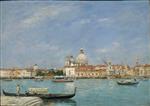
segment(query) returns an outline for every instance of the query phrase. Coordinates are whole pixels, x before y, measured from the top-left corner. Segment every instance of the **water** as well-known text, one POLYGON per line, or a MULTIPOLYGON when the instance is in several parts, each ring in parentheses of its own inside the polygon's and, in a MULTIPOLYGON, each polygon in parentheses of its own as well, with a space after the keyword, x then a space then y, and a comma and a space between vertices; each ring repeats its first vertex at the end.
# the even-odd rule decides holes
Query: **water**
POLYGON ((5 89, 7 91, 11 92, 15 92, 15 88, 17 84, 21 84, 21 90, 22 92, 26 91, 29 87, 45 87, 49 88, 49 92, 54 93, 72 93, 74 89, 75 85, 77 88, 76 96, 70 99, 66 100, 54 100, 44 101, 44 106, 150 106, 150 80, 146 81, 140 81, 140 83, 138 85, 134 86, 125 86, 117 85, 116 81, 118 80, 116 79, 111 80, 103 79, 81 79, 74 81, 76 82, 64 83, 55 83, 50 80, 45 80, 40 82, 29 79, 25 79, 25 80, 2 81, 1 82, 1 89, 5 89))

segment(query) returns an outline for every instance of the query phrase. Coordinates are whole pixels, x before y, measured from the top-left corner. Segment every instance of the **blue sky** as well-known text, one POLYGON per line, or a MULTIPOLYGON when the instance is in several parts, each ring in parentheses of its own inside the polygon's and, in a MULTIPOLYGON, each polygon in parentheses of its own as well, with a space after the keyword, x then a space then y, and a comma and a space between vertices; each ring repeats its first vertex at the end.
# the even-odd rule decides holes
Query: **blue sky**
POLYGON ((132 65, 135 64, 136 58, 138 57, 141 63, 150 63, 150 32, 149 30, 150 18, 149 14, 150 10, 148 2, 146 1, 141 2, 137 1, 103 2, 40 2, 24 1, 20 2, 16 1, 6 1, 1 3, 1 61, 2 59, 1 67, 28 67, 37 64, 41 67, 51 68, 52 67, 62 67, 64 63, 65 56, 69 55, 73 55, 75 58, 78 54, 81 47, 84 49, 89 60, 89 64, 103 64, 103 59, 107 60, 111 60, 115 64, 119 64, 119 63, 132 65))

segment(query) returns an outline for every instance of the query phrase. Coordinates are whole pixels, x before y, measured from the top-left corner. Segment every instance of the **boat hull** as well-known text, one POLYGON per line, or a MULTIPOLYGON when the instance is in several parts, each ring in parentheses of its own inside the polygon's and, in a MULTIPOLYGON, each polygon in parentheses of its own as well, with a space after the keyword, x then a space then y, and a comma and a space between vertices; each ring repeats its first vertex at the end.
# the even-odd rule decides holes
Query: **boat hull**
POLYGON ((27 97, 31 97, 35 96, 36 97, 40 97, 42 99, 66 99, 74 97, 76 92, 76 87, 75 90, 73 94, 37 94, 23 93, 18 95, 15 93, 10 93, 3 90, 3 94, 6 96, 14 96, 27 97))
POLYGON ((140 82, 119 82, 118 80, 117 84, 120 85, 135 85, 139 83, 140 82))
POLYGON ((51 80, 54 82, 74 82, 74 80, 51 80))

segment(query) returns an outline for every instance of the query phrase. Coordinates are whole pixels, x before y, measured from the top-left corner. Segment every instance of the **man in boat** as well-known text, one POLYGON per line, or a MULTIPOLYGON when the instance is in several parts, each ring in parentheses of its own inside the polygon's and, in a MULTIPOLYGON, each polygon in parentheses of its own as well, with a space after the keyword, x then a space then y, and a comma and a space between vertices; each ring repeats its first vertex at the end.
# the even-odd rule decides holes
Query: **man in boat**
POLYGON ((19 83, 16 87, 16 93, 19 97, 20 91, 20 87, 19 83))

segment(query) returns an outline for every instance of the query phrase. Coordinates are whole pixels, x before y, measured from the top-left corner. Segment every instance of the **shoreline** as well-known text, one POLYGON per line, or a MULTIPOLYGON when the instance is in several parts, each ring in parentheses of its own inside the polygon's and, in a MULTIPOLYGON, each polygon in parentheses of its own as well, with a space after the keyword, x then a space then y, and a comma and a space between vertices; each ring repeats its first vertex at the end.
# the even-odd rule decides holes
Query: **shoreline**
MULTIPOLYGON (((79 77, 74 79, 134 79, 132 78, 141 79, 147 78, 145 79, 150 79, 150 76, 142 76, 144 77, 139 76, 135 76, 121 77, 117 77, 111 76, 113 77, 79 77)), ((35 79, 36 80, 37 79, 38 81, 38 78, 32 78, 34 77, 30 78, 25 77, 23 78, 0 78, 2 80, 3 80, 7 79, 5 80, 9 79, 7 80, 11 79, 9 80, 14 79, 35 79)), ((46 80, 53 79, 53 77, 42 77, 44 78, 40 78, 46 80)))

